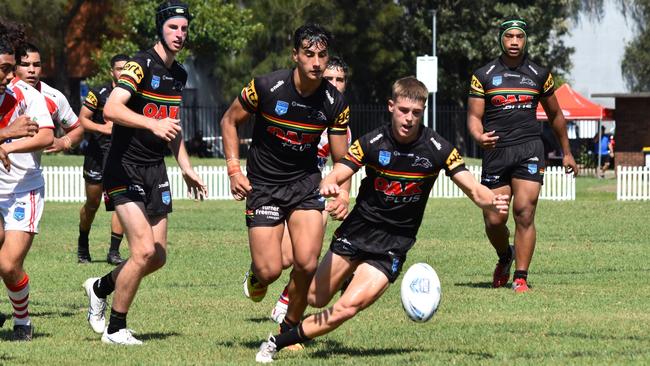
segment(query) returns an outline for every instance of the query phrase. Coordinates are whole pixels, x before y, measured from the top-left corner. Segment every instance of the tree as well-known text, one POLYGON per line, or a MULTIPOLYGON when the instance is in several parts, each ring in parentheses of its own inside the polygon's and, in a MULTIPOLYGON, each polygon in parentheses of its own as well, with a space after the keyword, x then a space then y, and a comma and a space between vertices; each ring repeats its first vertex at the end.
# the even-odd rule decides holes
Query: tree
POLYGON ((632 4, 628 4, 627 12, 638 26, 638 33, 637 37, 626 45, 625 51, 621 67, 624 77, 629 88, 635 92, 650 91, 650 0, 634 0, 632 4))
MULTIPOLYGON (((251 37, 262 29, 262 25, 253 23, 251 11, 220 0, 187 0, 194 19, 190 26, 188 48, 182 51, 178 59, 182 61, 191 55, 199 62, 208 62, 212 63, 229 58, 231 54, 243 48, 251 37)), ((116 21, 112 23, 111 34, 118 36, 107 36, 103 39, 101 49, 93 56, 93 60, 99 65, 108 65, 110 58, 117 53, 127 53, 131 55, 138 50, 151 47, 157 38, 155 23, 155 4, 147 0, 116 0, 114 9, 119 9, 119 14, 112 15, 116 21)), ((109 81, 109 73, 100 73, 89 80, 89 84, 95 85, 99 83, 109 81)))

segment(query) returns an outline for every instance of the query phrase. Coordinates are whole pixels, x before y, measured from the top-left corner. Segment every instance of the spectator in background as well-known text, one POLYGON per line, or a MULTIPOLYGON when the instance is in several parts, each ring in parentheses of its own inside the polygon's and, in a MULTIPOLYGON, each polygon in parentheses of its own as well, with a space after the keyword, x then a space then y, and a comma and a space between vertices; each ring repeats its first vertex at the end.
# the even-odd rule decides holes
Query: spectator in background
POLYGON ((610 135, 606 134, 606 130, 604 126, 601 126, 600 133, 597 133, 594 137, 594 152, 596 156, 598 167, 598 174, 599 178, 604 178, 605 174, 605 171, 607 171, 611 163, 613 156, 613 148, 612 139, 610 135))

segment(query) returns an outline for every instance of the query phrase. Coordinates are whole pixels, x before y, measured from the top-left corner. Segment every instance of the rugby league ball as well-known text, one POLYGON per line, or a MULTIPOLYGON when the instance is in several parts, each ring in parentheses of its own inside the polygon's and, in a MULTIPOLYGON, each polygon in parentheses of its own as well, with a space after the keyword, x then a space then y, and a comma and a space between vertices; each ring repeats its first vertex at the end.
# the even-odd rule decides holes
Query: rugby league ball
POLYGON ((409 267, 404 276, 401 283, 401 300, 404 310, 409 318, 416 322, 426 322, 435 314, 439 306, 441 299, 441 283, 435 270, 429 265, 425 263, 416 263, 409 267))

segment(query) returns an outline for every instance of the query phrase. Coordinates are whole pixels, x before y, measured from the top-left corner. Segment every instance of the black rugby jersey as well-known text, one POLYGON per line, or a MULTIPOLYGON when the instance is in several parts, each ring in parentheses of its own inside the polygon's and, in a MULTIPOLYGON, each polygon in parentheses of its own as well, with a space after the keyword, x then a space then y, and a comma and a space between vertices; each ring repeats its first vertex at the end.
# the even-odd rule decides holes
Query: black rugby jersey
POLYGON ((429 194, 442 168, 450 177, 459 172, 466 170, 463 158, 451 144, 431 129, 424 126, 420 126, 419 137, 413 142, 406 145, 399 144, 394 138, 390 123, 361 137, 352 144, 346 156, 340 162, 356 171, 365 165, 367 177, 362 180, 355 206, 351 215, 360 215, 366 221, 380 226, 387 231, 404 236, 415 237, 421 223, 429 194))
POLYGON ((513 69, 504 64, 500 57, 475 71, 472 76, 469 97, 483 98, 485 102, 485 111, 483 120, 484 132, 496 131, 495 135, 500 137, 495 147, 503 147, 526 142, 538 138, 542 131, 536 117, 536 109, 540 98, 551 96, 554 92, 554 80, 549 70, 535 64, 525 56, 521 64, 513 69))
MULTIPOLYGON (((130 109, 145 116, 159 120, 167 117, 179 119, 182 92, 187 79, 187 73, 179 63, 174 61, 170 69, 166 68, 163 62, 153 48, 148 50, 139 52, 125 65, 116 86, 131 92, 131 97, 127 104, 130 109)), ((115 123, 113 128, 111 149, 109 155, 111 160, 116 159, 126 163, 140 165, 148 165, 158 163, 163 160, 167 142, 156 136, 150 130, 122 126, 115 123)))
MULTIPOLYGON (((97 88, 92 88, 85 99, 83 105, 92 112, 93 112, 92 121, 98 124, 102 125, 106 123, 103 116, 103 110, 108 97, 113 89, 112 83, 108 83, 97 88)), ((110 135, 106 135, 98 132, 87 132, 88 148, 99 148, 102 150, 107 150, 110 145, 110 135)))
POLYGON ((346 134, 349 121, 349 106, 337 89, 327 81, 323 79, 319 88, 310 96, 302 97, 295 88, 293 77, 293 70, 279 70, 253 79, 242 91, 239 96, 239 101, 246 110, 256 115, 252 141, 247 161, 247 175, 251 182, 262 184, 286 184, 299 180, 312 173, 319 173, 317 154, 321 133, 327 128, 330 134, 346 134))

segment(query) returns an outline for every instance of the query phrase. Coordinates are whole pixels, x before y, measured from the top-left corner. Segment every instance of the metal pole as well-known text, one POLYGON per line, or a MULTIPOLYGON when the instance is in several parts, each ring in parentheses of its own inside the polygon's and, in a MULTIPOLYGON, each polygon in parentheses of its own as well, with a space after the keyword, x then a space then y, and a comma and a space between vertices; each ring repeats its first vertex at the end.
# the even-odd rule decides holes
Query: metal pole
MULTIPOLYGON (((432 55, 437 57, 436 50, 436 12, 435 8, 432 12, 432 55)), ((431 107, 432 105, 432 128, 434 131, 437 130, 436 103, 436 92, 433 92, 431 107)))

